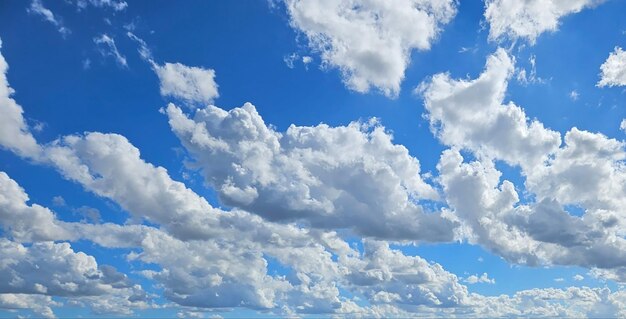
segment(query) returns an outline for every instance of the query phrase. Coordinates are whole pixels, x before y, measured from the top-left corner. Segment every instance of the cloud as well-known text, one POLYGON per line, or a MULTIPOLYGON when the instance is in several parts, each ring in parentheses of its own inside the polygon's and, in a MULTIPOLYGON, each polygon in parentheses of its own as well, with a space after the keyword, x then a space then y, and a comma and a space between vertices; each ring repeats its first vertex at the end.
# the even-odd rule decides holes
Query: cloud
POLYGON ((372 86, 391 98, 398 95, 405 71, 410 61, 410 55, 413 50, 428 50, 441 32, 441 28, 455 16, 457 2, 452 0, 436 1, 416 1, 404 0, 391 4, 385 1, 334 0, 322 2, 314 2, 295 0, 285 0, 291 26, 305 35, 311 50, 320 54, 323 64, 339 69, 344 82, 349 89, 363 93, 368 92, 372 86))
POLYGON ((30 7, 26 10, 30 13, 38 15, 42 17, 46 21, 54 25, 62 36, 64 37, 70 34, 71 30, 64 26, 61 20, 57 17, 55 17, 54 13, 50 10, 44 7, 41 0, 32 0, 30 7))
MULTIPOLYGON (((40 148, 32 134, 23 116, 23 109, 11 96, 14 92, 8 82, 7 75, 9 66, 1 53, 0 56, 0 108, 2 111, 2 116, 0 116, 0 144, 3 148, 11 150, 19 155, 36 158, 39 156, 40 148)), ((0 39, 0 48, 2 47, 2 43, 0 39)))
POLYGON ((485 18, 489 24, 489 39, 494 40, 511 39, 509 40, 525 39, 533 44, 540 35, 545 32, 553 32, 557 30, 562 17, 582 11, 583 9, 592 7, 603 2, 605 0, 578 0, 568 1, 548 0, 528 1, 506 0, 486 0, 485 18))
POLYGON ((121 55, 116 46, 114 39, 106 34, 103 34, 93 39, 94 43, 99 47, 100 53, 104 56, 109 56, 113 57, 118 64, 123 67, 128 67, 127 62, 125 56, 121 55))
POLYGON ((128 5, 125 1, 107 0, 76 0, 76 4, 78 8, 83 9, 90 5, 99 8, 110 8, 116 11, 122 11, 126 9, 128 5))
POLYGON ((242 107, 226 111, 214 106, 198 110, 192 119, 171 103, 166 110, 171 128, 195 160, 192 166, 201 169, 207 183, 216 189, 225 204, 249 211, 274 221, 305 221, 312 227, 321 229, 350 228, 360 235, 409 240, 442 241, 452 240, 454 223, 436 213, 426 213, 417 201, 437 199, 438 194, 421 176, 419 161, 410 155, 405 147, 392 143, 392 136, 374 120, 367 123, 354 122, 346 126, 331 127, 324 124, 311 127, 290 126, 286 132, 280 133, 267 126, 252 104, 247 103, 242 107))
POLYGON ((514 68, 513 61, 504 50, 498 49, 487 61, 484 72, 474 80, 453 80, 446 74, 438 74, 419 86, 433 131, 440 141, 452 148, 442 154, 438 168, 447 203, 462 223, 469 241, 478 243, 512 262, 532 265, 547 264, 577 265, 590 268, 598 267, 619 272, 626 265, 625 242, 619 234, 625 229, 619 218, 619 208, 624 205, 621 194, 626 184, 621 162, 626 156, 623 143, 606 137, 602 134, 586 132, 573 128, 565 134, 563 146, 560 133, 545 128, 537 119, 529 122, 523 109, 512 102, 503 102, 509 79, 514 68), (503 161, 520 169, 527 191, 535 199, 521 204, 515 186, 509 181, 501 181, 501 173, 495 167, 495 161, 503 161), (577 205, 585 210, 584 216, 572 216, 565 210, 564 205, 577 205), (477 159, 466 163, 459 149, 468 150, 477 159))
POLYGON ((471 284, 484 283, 491 284, 495 284, 495 279, 489 277, 487 273, 483 273, 482 275, 471 275, 464 279, 464 282, 471 284))
POLYGON ((471 80, 456 80, 444 73, 436 74, 428 81, 422 83, 415 92, 423 94, 428 119, 435 136, 446 145, 470 149, 482 156, 501 159, 512 165, 519 165, 533 167, 546 160, 548 154, 555 151, 561 142, 560 133, 545 128, 538 120, 529 121, 523 109, 512 102, 504 103, 506 90, 514 69, 514 60, 504 49, 498 49, 495 54, 488 57, 484 71, 478 78, 471 80))
POLYGON ((211 69, 207 69, 199 67, 194 67, 186 66, 180 63, 166 63, 163 65, 155 65, 154 69, 160 80, 160 91, 162 96, 170 96, 181 99, 187 102, 197 102, 205 104, 211 104, 213 100, 219 96, 218 91, 218 86, 215 81, 215 71, 211 69))
POLYGON ((626 52, 619 47, 615 47, 614 51, 610 54, 606 61, 602 64, 600 68, 601 72, 600 76, 600 80, 597 84, 597 86, 602 87, 626 86, 626 52))
POLYGON ((131 32, 127 32, 127 36, 138 43, 139 47, 138 51, 141 57, 150 64, 160 80, 160 92, 162 96, 168 96, 183 100, 187 104, 193 104, 198 103, 206 105, 212 103, 219 95, 218 90, 218 86, 215 80, 215 71, 211 69, 199 67, 187 66, 180 63, 165 63, 161 65, 155 62, 151 51, 146 42, 131 32))

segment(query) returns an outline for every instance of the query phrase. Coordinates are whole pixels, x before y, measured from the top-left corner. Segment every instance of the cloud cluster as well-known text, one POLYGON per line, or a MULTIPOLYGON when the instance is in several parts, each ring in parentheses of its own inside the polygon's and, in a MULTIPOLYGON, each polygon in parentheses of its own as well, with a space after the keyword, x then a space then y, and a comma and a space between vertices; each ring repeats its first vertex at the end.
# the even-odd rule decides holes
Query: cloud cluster
POLYGON ((621 221, 623 200, 623 191, 626 187, 623 161, 626 156, 623 143, 600 134, 583 131, 572 127, 562 140, 560 133, 547 129, 537 120, 529 121, 523 109, 510 102, 504 103, 504 95, 513 70, 513 60, 504 50, 500 49, 488 58, 484 72, 474 80, 455 80, 444 74, 438 74, 420 86, 418 91, 423 95, 432 129, 441 142, 451 147, 441 157, 438 168, 447 203, 463 224, 468 238, 513 262, 533 265, 542 264, 578 265, 589 268, 598 267, 620 274, 626 263, 626 242, 622 236, 626 229, 621 221), (534 196, 534 200, 522 204, 514 185, 509 181, 501 181, 501 173, 495 167, 496 161, 503 161, 514 167, 519 167, 528 192, 534 196), (566 210, 567 205, 579 206, 584 212, 583 216, 572 215, 566 210), (458 150, 468 150, 476 159, 468 163, 458 150))
POLYGON ((319 2, 295 0, 285 0, 292 27, 307 36, 309 47, 315 52, 319 53, 324 64, 339 70, 347 87, 361 93, 368 92, 372 86, 391 98, 398 95, 405 70, 408 66, 412 50, 428 50, 441 32, 441 28, 455 16, 457 3, 453 0, 436 1, 428 0, 403 0, 392 3, 382 0, 357 1, 351 0, 330 0, 319 2))
POLYGON ((272 221, 303 221, 315 228, 325 229, 348 228, 360 235, 389 239, 435 241, 449 241, 453 239, 454 223, 439 214, 427 212, 419 204, 419 200, 435 200, 439 194, 422 177, 418 160, 410 155, 404 146, 393 144, 391 135, 380 125, 374 121, 366 123, 354 122, 346 126, 332 127, 322 124, 312 127, 291 126, 282 134, 266 125, 252 104, 248 104, 228 111, 212 106, 198 110, 191 119, 172 103, 165 109, 172 129, 195 160, 192 165, 201 169, 207 183, 216 189, 225 204, 247 210, 272 221))

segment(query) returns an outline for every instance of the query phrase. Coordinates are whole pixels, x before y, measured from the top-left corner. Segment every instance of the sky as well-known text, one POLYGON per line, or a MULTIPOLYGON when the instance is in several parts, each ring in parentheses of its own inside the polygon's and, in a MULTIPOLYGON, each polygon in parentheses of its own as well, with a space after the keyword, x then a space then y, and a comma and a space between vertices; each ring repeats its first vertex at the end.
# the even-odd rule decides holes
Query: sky
POLYGON ((626 51, 626 1, 617 0, 481 0, 323 0, 213 1, 32 0, 0 1, 0 317, 173 317, 225 318, 306 317, 626 317, 626 51))

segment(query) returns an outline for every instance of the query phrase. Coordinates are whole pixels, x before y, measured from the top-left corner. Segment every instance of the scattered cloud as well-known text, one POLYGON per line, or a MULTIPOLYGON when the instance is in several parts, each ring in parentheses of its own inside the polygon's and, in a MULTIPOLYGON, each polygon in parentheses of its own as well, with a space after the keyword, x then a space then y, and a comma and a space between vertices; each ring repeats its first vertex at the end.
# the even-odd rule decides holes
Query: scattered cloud
POLYGON ((507 0, 486 0, 485 18, 489 25, 489 39, 494 40, 511 39, 509 40, 526 39, 530 44, 534 44, 537 38, 544 32, 553 32, 557 30, 562 17, 582 11, 584 9, 592 7, 605 1, 603 0, 585 0, 569 1, 547 0, 529 1, 507 0))
POLYGON ((620 47, 615 47, 614 51, 610 53, 608 58, 601 66, 600 80, 596 86, 603 87, 626 86, 626 52, 620 47))

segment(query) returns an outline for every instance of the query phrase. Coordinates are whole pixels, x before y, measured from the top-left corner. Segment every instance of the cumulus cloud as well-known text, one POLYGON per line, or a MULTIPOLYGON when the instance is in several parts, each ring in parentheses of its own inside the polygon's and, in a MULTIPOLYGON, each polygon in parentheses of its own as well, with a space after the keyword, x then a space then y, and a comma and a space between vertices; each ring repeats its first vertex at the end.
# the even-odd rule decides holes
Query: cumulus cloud
POLYGON ((435 1, 422 1, 402 0, 393 4, 383 1, 334 0, 319 2, 292 0, 285 1, 291 26, 306 35, 310 49, 320 54, 323 63, 340 71, 344 82, 348 88, 362 93, 368 92, 372 86, 391 98, 398 95, 405 70, 409 63, 412 50, 428 50, 441 32, 441 28, 455 16, 457 3, 453 0, 435 1))
POLYGON ((94 43, 99 47, 100 53, 104 56, 109 56, 113 57, 118 64, 123 67, 128 67, 126 57, 121 54, 118 50, 113 38, 106 34, 101 35, 93 39, 94 43))
POLYGON ((626 156, 623 143, 598 134, 572 129, 566 133, 563 146, 560 133, 545 128, 538 120, 529 121, 523 109, 512 102, 503 102, 509 78, 514 67, 513 61, 504 50, 500 49, 488 58, 484 72, 474 80, 453 80, 446 74, 438 74, 420 86, 433 130, 441 141, 452 148, 442 154, 438 167, 447 202, 461 222, 469 240, 480 244, 513 262, 533 265, 542 264, 572 264, 590 268, 596 267, 618 271, 626 265, 625 242, 620 235, 624 229, 619 217, 625 178, 621 162, 626 156), (520 168, 522 176, 526 178, 526 190, 535 196, 535 200, 522 205, 514 185, 508 181, 501 181, 501 173, 494 167, 497 160, 502 160, 512 166, 520 168), (584 216, 573 216, 566 211, 564 205, 577 205, 585 210, 584 216), (470 151, 476 160, 466 163, 458 149, 470 151))
POLYGON ((215 80, 215 71, 212 69, 184 65, 180 63, 165 63, 161 65, 155 62, 151 51, 145 41, 131 32, 127 32, 127 36, 139 44, 139 53, 142 58, 150 64, 160 80, 160 92, 162 96, 170 96, 182 100, 187 104, 193 104, 198 103, 206 105, 212 103, 215 98, 219 97, 218 86, 215 80))
POLYGON ((155 65, 154 69, 160 80, 160 91, 162 96, 170 96, 184 100, 188 102, 198 102, 206 104, 212 103, 213 100, 219 96, 218 91, 218 86, 215 81, 215 71, 211 69, 207 69, 199 67, 194 67, 186 66, 180 63, 166 63, 163 65, 155 65))
MULTIPOLYGON (((2 112, 2 116, 0 116, 0 145, 5 148, 17 153, 18 155, 36 158, 41 150, 30 130, 23 116, 23 108, 10 96, 15 92, 10 86, 7 77, 9 66, 1 53, 0 55, 0 109, 2 112)), ((0 50, 2 46, 2 42, 0 39, 0 50)))
POLYGON ((71 33, 70 29, 64 26, 63 22, 50 10, 44 7, 41 0, 32 0, 30 7, 26 10, 30 13, 38 15, 42 17, 46 21, 54 25, 62 36, 66 36, 71 33))
POLYGON ((505 38, 513 40, 520 39, 527 39, 532 45, 543 32, 553 32, 557 30, 561 19, 565 16, 579 12, 586 8, 592 7, 604 1, 605 0, 576 0, 570 1, 548 0, 529 1, 507 0, 486 0, 485 18, 489 24, 489 40, 499 40, 505 38))
POLYGON ((626 52, 620 47, 615 47, 614 51, 610 53, 606 61, 602 64, 600 68, 601 72, 600 77, 601 78, 597 85, 601 87, 626 86, 626 52))
POLYGON ((484 283, 491 284, 495 284, 495 279, 489 277, 487 273, 483 273, 482 275, 471 275, 464 279, 464 282, 471 284, 484 283))
POLYGON ((331 127, 323 124, 312 127, 290 126, 286 132, 280 133, 266 125, 252 104, 247 103, 242 107, 226 111, 214 106, 198 110, 191 119, 172 103, 165 109, 172 129, 195 160, 193 165, 201 169, 206 181, 217 190, 224 203, 252 212, 274 221, 305 221, 313 227, 326 229, 349 228, 361 235, 410 240, 447 241, 452 239, 454 224, 439 214, 426 212, 419 204, 419 200, 437 199, 437 192, 422 177, 418 160, 410 155, 404 146, 393 144, 392 137, 381 125, 374 121, 366 123, 354 122, 346 126, 331 127))

